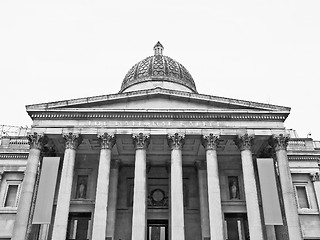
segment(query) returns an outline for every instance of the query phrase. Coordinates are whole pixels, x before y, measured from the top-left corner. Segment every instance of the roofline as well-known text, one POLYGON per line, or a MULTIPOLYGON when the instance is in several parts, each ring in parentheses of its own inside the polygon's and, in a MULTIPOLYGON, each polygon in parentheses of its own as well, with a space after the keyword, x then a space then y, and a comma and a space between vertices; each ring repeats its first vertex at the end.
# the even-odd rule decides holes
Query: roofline
POLYGON ((134 97, 150 95, 163 94, 169 94, 174 96, 181 97, 196 99, 203 101, 215 101, 220 103, 229 104, 234 104, 246 107, 257 108, 264 108, 274 112, 276 110, 290 112, 291 108, 282 106, 262 103, 229 98, 215 96, 203 94, 186 92, 177 90, 171 90, 159 87, 157 88, 142 90, 120 93, 104 95, 89 97, 66 100, 44 103, 30 105, 26 105, 26 111, 50 109, 58 107, 62 107, 75 105, 82 104, 94 103, 104 101, 120 99, 125 99, 130 97, 134 97))

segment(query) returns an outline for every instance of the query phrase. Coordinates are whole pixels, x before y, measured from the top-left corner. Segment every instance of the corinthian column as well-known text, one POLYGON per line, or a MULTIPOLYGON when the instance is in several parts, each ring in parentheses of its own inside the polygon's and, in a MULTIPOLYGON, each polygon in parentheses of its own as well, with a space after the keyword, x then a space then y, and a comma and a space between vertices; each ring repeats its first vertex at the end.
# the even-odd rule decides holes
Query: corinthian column
POLYGON ((195 165, 197 170, 198 176, 198 184, 199 194, 200 210, 201 230, 201 239, 205 239, 210 237, 209 211, 208 196, 207 178, 207 174, 206 170, 207 170, 205 161, 196 161, 195 165))
POLYGON ((135 159, 134 189, 133 204, 132 229, 132 240, 145 240, 146 238, 146 178, 146 150, 150 142, 150 136, 142 133, 132 135, 134 145, 136 150, 135 159))
POLYGON ((100 153, 99 165, 98 174, 95 205, 93 224, 92 236, 92 240, 106 239, 106 228, 108 212, 107 213, 108 205, 109 181, 110 170, 111 154, 111 150, 115 143, 115 138, 113 135, 109 135, 107 132, 102 135, 98 136, 100 143, 101 148, 100 153))
POLYGON ((13 230, 13 234, 11 239, 18 240, 25 239, 28 224, 28 220, 30 213, 31 206, 34 187, 36 179, 37 171, 40 158, 40 152, 43 146, 47 142, 47 138, 44 136, 35 132, 31 135, 28 135, 28 138, 30 146, 29 154, 23 180, 21 194, 15 221, 13 230))
POLYGON ((168 134, 168 144, 171 149, 171 163, 170 192, 171 198, 170 196, 171 222, 171 238, 175 240, 185 240, 184 221, 184 213, 183 190, 183 180, 182 157, 182 149, 184 142, 185 136, 177 133, 173 134, 168 134))
POLYGON ((259 240, 263 240, 263 232, 262 228, 261 217, 259 208, 258 197, 256 182, 254 171, 251 147, 253 144, 254 136, 246 134, 239 136, 235 139, 236 146, 237 145, 241 152, 242 165, 244 184, 245 195, 249 227, 250 239, 259 240))
POLYGON ((292 183, 292 179, 289 166, 286 148, 289 140, 289 137, 282 134, 278 135, 273 135, 270 139, 269 143, 274 149, 276 153, 276 157, 278 162, 278 167, 279 171, 281 188, 283 197, 283 201, 285 210, 285 214, 287 222, 289 236, 290 240, 299 240, 303 239, 298 214, 297 205, 296 201, 294 188, 292 183))
POLYGON ((224 239, 223 228, 223 219, 221 205, 221 199, 219 179, 219 173, 217 155, 217 150, 216 150, 218 142, 219 137, 212 134, 202 136, 202 143, 205 149, 206 149, 207 171, 208 194, 209 208, 210 230, 211 239, 222 240, 224 239))
POLYGON ((111 237, 112 240, 114 240, 115 227, 116 223, 117 203, 117 196, 118 178, 119 172, 120 160, 112 160, 110 168, 111 168, 110 172, 109 197, 108 203, 108 207, 107 212, 108 210, 107 221, 107 237, 111 237))
POLYGON ((71 194, 73 177, 75 160, 76 152, 77 147, 82 143, 82 137, 78 134, 71 133, 63 135, 65 142, 65 150, 60 184, 55 217, 52 236, 52 240, 59 240, 66 239, 66 235, 68 220, 69 211, 71 194))

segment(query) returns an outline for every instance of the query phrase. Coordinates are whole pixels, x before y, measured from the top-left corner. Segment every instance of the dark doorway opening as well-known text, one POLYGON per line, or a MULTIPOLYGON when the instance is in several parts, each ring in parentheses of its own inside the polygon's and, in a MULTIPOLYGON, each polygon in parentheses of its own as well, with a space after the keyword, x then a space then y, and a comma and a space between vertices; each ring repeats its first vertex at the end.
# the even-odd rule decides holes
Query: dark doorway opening
POLYGON ((147 240, 168 240, 168 220, 148 220, 147 223, 147 240))
POLYGON ((227 240, 249 240, 249 230, 248 226, 247 215, 244 213, 225 213, 225 226, 227 233, 227 240))
POLYGON ((67 240, 88 240, 89 238, 89 228, 91 221, 91 213, 89 212, 85 212, 81 213, 77 212, 78 213, 69 213, 68 225, 67 232, 67 240))

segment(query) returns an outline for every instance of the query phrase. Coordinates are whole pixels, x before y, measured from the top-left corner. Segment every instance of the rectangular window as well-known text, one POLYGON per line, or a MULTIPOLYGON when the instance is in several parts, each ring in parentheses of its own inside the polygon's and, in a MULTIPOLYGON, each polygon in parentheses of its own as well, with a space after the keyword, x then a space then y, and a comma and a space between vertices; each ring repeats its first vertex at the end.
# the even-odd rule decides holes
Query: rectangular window
POLYGON ((300 209, 305 208, 307 209, 310 208, 309 200, 308 197, 307 190, 305 185, 296 185, 295 188, 296 188, 296 192, 298 203, 300 209))
POLYGON ((18 184, 8 184, 7 187, 7 191, 6 193, 4 207, 17 207, 18 198, 18 194, 19 186, 18 184))

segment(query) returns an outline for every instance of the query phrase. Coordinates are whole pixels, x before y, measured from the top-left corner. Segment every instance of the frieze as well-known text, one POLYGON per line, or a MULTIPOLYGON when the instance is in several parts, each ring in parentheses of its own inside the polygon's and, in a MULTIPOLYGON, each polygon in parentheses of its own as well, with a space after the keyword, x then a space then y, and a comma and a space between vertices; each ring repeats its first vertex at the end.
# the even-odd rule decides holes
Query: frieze
POLYGON ((145 120, 147 121, 88 121, 83 123, 83 125, 87 126, 102 127, 144 127, 163 128, 190 128, 219 127, 219 122, 213 121, 160 121, 149 121, 145 120))

